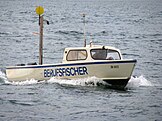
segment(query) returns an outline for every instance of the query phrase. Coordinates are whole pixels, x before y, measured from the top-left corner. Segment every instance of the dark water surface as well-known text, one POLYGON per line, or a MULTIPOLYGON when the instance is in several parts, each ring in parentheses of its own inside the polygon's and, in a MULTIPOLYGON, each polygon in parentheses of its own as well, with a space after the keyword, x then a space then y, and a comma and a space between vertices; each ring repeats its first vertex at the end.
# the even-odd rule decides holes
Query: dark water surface
POLYGON ((81 121, 109 121, 107 120, 116 121, 120 120, 135 121, 162 121, 162 45, 162 0, 59 0, 1 0, 0 3, 0 83, 0 121, 37 121, 42 120, 61 121, 59 120, 68 121, 74 120, 81 121), (86 13, 86 27, 88 44, 91 40, 96 44, 115 46, 121 50, 124 58, 128 58, 137 59, 137 64, 133 74, 137 76, 131 78, 127 86, 127 90, 123 91, 109 89, 104 86, 96 86, 96 83, 101 81, 94 77, 80 80, 58 80, 53 78, 45 82, 37 82, 37 80, 33 80, 16 83, 11 83, 6 79, 5 70, 5 66, 14 65, 20 63, 38 62, 38 54, 39 36, 32 33, 39 31, 38 22, 38 17, 35 12, 35 7, 41 4, 45 9, 45 13, 44 18, 50 21, 50 25, 44 25, 44 63, 52 63, 61 62, 62 58, 62 54, 65 47, 83 46, 83 26, 81 14, 86 13))

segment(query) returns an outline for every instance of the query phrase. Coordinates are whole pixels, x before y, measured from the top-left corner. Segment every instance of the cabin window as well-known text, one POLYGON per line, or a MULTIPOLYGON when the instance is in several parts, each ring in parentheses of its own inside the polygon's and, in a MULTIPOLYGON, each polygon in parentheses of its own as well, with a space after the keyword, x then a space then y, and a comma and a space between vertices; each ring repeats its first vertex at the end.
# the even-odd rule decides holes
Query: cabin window
POLYGON ((120 60, 121 58, 118 51, 114 50, 106 49, 92 49, 91 51, 91 55, 94 60, 120 60))
POLYGON ((82 60, 86 60, 87 56, 87 51, 85 50, 70 50, 67 55, 67 60, 70 61, 82 60))

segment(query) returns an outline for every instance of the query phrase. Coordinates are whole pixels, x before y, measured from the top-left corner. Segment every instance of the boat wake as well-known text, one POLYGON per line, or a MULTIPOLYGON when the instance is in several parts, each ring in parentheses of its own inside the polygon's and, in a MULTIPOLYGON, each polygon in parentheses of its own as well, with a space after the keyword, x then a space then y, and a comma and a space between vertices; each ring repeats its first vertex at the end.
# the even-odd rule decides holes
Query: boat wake
POLYGON ((126 87, 129 88, 137 87, 144 86, 153 86, 153 84, 142 75, 138 77, 137 76, 135 77, 132 76, 128 83, 126 87))
POLYGON ((8 80, 7 79, 4 69, 1 69, 0 67, 0 83, 4 83, 8 80))
MULTIPOLYGON (((107 86, 109 85, 105 82, 95 77, 82 78, 78 79, 72 79, 70 80, 66 79, 62 79, 52 78, 48 80, 40 81, 33 79, 20 82, 12 82, 8 80, 7 79, 6 74, 2 71, 0 71, 0 82, 1 84, 18 85, 26 85, 39 84, 43 83, 52 84, 56 83, 61 85, 65 85, 82 86, 107 86)), ((138 77, 134 77, 132 76, 128 83, 126 87, 129 88, 144 86, 152 86, 154 85, 143 76, 142 75, 138 77)))

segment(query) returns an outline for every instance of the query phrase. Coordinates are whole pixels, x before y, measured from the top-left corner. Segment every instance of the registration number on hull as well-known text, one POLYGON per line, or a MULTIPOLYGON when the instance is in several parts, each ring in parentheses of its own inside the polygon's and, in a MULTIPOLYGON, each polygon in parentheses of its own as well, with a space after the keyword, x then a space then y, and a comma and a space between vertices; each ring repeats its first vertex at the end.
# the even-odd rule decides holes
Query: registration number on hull
POLYGON ((118 69, 119 67, 119 65, 111 65, 111 67, 110 65, 111 69, 118 69))

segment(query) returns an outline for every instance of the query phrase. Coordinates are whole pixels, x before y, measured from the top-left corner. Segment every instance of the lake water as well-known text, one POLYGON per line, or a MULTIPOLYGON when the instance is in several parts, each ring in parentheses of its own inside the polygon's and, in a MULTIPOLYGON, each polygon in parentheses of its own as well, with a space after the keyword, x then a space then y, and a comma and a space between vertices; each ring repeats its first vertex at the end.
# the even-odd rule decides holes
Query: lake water
POLYGON ((122 120, 135 121, 161 121, 162 119, 162 35, 162 0, 59 0, 1 0, 0 3, 0 121, 37 121, 41 120, 52 121, 69 121, 73 120, 82 121, 109 121, 118 121, 122 120), (38 56, 39 36, 34 34, 34 33, 39 31, 38 21, 38 17, 35 12, 35 9, 39 4, 45 8, 44 18, 49 21, 50 25, 44 25, 44 63, 54 63, 61 62, 64 47, 83 46, 83 19, 81 15, 82 13, 86 13, 86 26, 87 44, 91 41, 96 44, 115 46, 121 50, 124 58, 128 58, 137 59, 137 63, 132 77, 127 85, 127 89, 122 91, 120 90, 110 89, 104 86, 97 86, 96 83, 101 81, 94 77, 84 79, 70 80, 60 80, 52 78, 50 80, 42 82, 37 82, 37 80, 27 80, 24 82, 14 83, 8 82, 5 73, 5 66, 14 65, 21 63, 38 62, 38 56), (93 86, 91 82, 95 83, 93 86))

